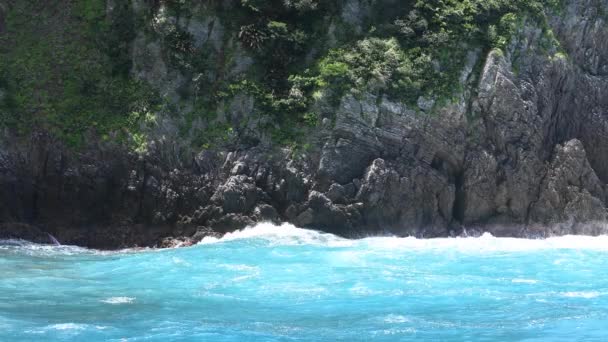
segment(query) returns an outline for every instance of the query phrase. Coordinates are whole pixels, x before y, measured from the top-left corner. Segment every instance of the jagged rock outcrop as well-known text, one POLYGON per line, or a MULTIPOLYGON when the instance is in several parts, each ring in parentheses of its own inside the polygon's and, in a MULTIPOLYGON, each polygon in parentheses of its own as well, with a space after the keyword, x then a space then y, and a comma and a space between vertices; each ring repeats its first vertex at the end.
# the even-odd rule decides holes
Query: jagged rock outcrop
MULTIPOLYGON (((0 151, 0 222, 28 222, 32 228, 23 229, 25 239, 42 231, 51 233, 62 242, 104 248, 139 245, 175 246, 192 244, 209 235, 225 233, 261 221, 286 222, 352 237, 374 234, 390 234, 435 237, 486 231, 502 236, 539 236, 606 233, 608 209, 608 25, 601 9, 608 10, 608 1, 568 0, 562 11, 549 17, 548 28, 542 28, 530 20, 519 26, 512 42, 502 51, 494 50, 485 55, 472 48, 460 79, 461 93, 434 113, 429 99, 419 98, 417 109, 374 92, 345 93, 334 107, 321 99, 315 105, 322 121, 307 139, 309 149, 299 154, 261 139, 255 144, 235 144, 231 147, 191 150, 176 136, 181 118, 162 117, 144 153, 136 153, 116 144, 100 142, 92 136, 83 150, 74 153, 46 134, 35 134, 26 142, 10 132, 4 133, 0 151), (547 49, 545 29, 552 29, 556 43, 547 49), (472 71, 478 60, 486 60, 479 75, 472 71)), ((226 29, 218 17, 174 19, 163 17, 157 20, 159 31, 178 25, 193 35, 196 49, 206 48, 218 52, 230 49, 234 63, 228 73, 238 73, 250 67, 252 60, 234 41, 220 39, 226 29)), ((182 73, 163 63, 161 45, 138 35, 133 46, 134 74, 152 83, 160 83, 159 89, 178 104, 180 85, 194 86, 182 73)), ((217 122, 243 121, 256 105, 253 98, 240 94, 229 103, 222 103, 223 113, 217 122)), ((362 2, 349 0, 341 19, 355 26, 364 18, 362 2)), ((14 231, 15 224, 0 224, 0 238, 14 231)), ((253 119, 245 129, 256 130, 253 119)))
POLYGON ((595 234, 601 233, 603 225, 594 225, 599 222, 605 222, 608 217, 608 212, 605 205, 606 201, 606 194, 604 186, 600 181, 594 171, 590 166, 582 143, 578 140, 574 139, 556 147, 554 158, 548 166, 545 176, 540 185, 540 191, 537 201, 531 205, 529 221, 539 223, 551 229, 547 234, 565 234, 572 233, 595 234))

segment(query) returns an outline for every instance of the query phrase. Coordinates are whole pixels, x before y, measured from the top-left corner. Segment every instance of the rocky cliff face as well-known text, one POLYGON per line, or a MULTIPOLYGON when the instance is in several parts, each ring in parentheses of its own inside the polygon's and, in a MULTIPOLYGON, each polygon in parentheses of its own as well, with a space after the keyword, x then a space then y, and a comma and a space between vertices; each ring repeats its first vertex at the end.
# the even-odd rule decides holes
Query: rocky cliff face
MULTIPOLYGON (((179 128, 188 115, 160 115, 148 133, 145 149, 135 150, 117 142, 105 141, 90 133, 80 151, 69 149, 51 134, 36 132, 24 137, 5 129, 0 156, 0 217, 4 224, 0 236, 16 236, 13 222, 26 222, 58 237, 61 242, 104 248, 194 241, 206 235, 231 231, 261 221, 282 221, 352 237, 374 234, 389 234, 435 237, 487 231, 499 236, 538 237, 567 234, 607 234, 608 127, 608 0, 567 0, 559 11, 547 12, 545 27, 528 17, 519 25, 503 50, 469 49, 458 79, 459 89, 450 102, 434 106, 433 99, 419 98, 415 106, 369 89, 341 94, 337 101, 321 96, 312 105, 320 121, 306 133, 304 148, 294 149, 271 141, 259 131, 265 120, 251 116, 259 102, 244 92, 218 104, 218 120, 210 123, 194 120, 190 132, 205 129, 208 125, 239 124, 229 145, 193 149, 189 143, 194 133, 182 135, 179 128)), ((215 14, 175 18, 160 9, 154 18, 154 28, 161 33, 179 27, 192 35, 194 49, 207 49, 214 60, 230 59, 203 75, 168 66, 161 41, 141 33, 132 41, 133 76, 154 85, 182 114, 192 110, 193 102, 183 101, 181 92, 198 85, 191 80, 228 78, 255 67, 255 59, 229 32, 229 24, 215 14)), ((340 20, 359 28, 373 2, 352 0, 341 9, 340 20)), ((340 30, 333 21, 325 34, 331 38, 340 30)), ((147 3, 134 2, 135 11, 147 3)))

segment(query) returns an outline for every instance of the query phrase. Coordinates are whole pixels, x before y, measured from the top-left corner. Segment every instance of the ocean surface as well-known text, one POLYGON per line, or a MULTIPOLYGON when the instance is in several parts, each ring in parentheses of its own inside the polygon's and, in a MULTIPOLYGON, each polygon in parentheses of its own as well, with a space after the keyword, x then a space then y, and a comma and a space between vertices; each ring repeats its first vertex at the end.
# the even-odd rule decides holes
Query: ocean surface
POLYGON ((0 341, 409 341, 608 341, 608 237, 563 237, 544 240, 522 240, 491 237, 421 240, 410 238, 383 237, 351 240, 285 225, 279 227, 264 224, 228 235, 221 239, 208 239, 193 247, 165 250, 128 250, 117 252, 102 252, 64 246, 44 246, 15 241, 0 242, 0 341))

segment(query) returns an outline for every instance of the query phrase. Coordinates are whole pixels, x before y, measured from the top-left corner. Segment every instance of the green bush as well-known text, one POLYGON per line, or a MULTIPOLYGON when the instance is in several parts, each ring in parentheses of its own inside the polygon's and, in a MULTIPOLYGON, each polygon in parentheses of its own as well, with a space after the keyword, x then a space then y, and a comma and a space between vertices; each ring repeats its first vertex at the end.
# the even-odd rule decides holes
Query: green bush
MULTIPOLYGON (((349 90, 356 92, 363 90, 383 93, 415 106, 418 98, 422 96, 436 99, 438 104, 451 99, 460 88, 459 77, 466 59, 467 52, 476 48, 481 50, 483 55, 493 48, 504 49, 516 33, 522 17, 529 16, 534 18, 543 17, 544 6, 554 6, 557 1, 497 0, 419 0, 412 3, 405 15, 399 15, 388 26, 381 22, 373 23, 367 36, 353 43, 330 51, 318 62, 316 70, 320 79, 319 87, 330 87, 339 94, 349 90), (382 29, 375 29, 376 25, 382 29)), ((383 13, 384 17, 375 19, 386 21, 389 14, 383 13)))
POLYGON ((428 81, 437 76, 432 67, 432 60, 426 53, 419 49, 404 50, 398 40, 394 38, 383 39, 377 38, 370 38, 359 41, 351 49, 339 49, 330 51, 327 56, 318 63, 318 70, 321 81, 317 84, 322 87, 330 87, 340 94, 347 90, 356 91, 360 89, 375 92, 384 92, 414 102, 429 86, 428 81))
POLYGON ((126 0, 117 0, 111 16, 106 14, 106 2, 102 0, 78 0, 65 7, 66 11, 57 14, 51 4, 41 5, 36 1, 18 1, 11 7, 7 15, 7 34, 2 36, 0 55, 2 76, 6 83, 7 95, 0 112, 0 121, 23 133, 39 129, 50 131, 70 145, 77 146, 81 144, 87 132, 94 131, 103 136, 110 132, 130 133, 138 129, 139 123, 133 121, 133 113, 145 112, 153 109, 157 102, 156 96, 149 86, 131 79, 130 41, 134 38, 134 21, 130 2, 126 0), (42 30, 45 34, 44 40, 39 37, 42 30))

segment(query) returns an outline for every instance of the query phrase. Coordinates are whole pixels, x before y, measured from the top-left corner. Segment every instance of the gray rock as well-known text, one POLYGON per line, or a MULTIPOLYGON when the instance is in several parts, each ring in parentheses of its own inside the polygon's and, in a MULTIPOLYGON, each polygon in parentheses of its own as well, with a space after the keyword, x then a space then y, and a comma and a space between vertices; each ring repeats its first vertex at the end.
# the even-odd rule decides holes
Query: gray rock
POLYGON ((606 221, 608 217, 608 212, 605 205, 606 194, 602 184, 588 162, 583 145, 579 140, 574 139, 556 147, 555 156, 540 187, 539 199, 532 206, 530 216, 532 222, 550 225, 566 222, 570 223, 571 229, 576 229, 575 225, 598 221, 606 221))
POLYGON ((435 100, 433 99, 428 99, 422 96, 418 98, 417 103, 418 107, 422 110, 427 112, 432 110, 435 104, 435 100))
POLYGON ((246 213, 253 209, 257 200, 258 191, 252 178, 242 175, 237 176, 232 176, 221 186, 217 190, 211 199, 216 203, 221 204, 225 213, 246 213))
POLYGON ((279 218, 279 215, 275 208, 270 205, 266 204, 262 204, 255 207, 254 211, 254 215, 258 221, 265 221, 278 222, 279 218))

